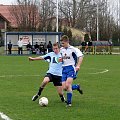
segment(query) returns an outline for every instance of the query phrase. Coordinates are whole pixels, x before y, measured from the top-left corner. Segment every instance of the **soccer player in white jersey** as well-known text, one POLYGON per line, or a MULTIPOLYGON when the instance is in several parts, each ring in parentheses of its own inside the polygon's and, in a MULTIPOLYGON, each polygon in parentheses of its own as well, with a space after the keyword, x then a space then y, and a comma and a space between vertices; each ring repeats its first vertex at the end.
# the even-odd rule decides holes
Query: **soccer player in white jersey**
POLYGON ((36 95, 33 96, 32 99, 34 101, 40 96, 44 88, 47 84, 47 83, 52 82, 53 82, 54 86, 56 86, 57 90, 58 93, 60 97, 62 102, 65 102, 65 99, 63 95, 62 86, 62 80, 61 82, 62 74, 62 61, 60 51, 59 45, 56 43, 54 43, 53 46, 53 50, 54 52, 47 53, 46 55, 33 58, 34 57, 29 57, 30 62, 31 61, 38 60, 49 60, 49 69, 46 74, 43 81, 40 86, 39 90, 36 95))
POLYGON ((72 85, 73 81, 73 80, 76 76, 76 72, 80 70, 80 67, 83 60, 83 56, 82 52, 69 44, 69 40, 68 36, 64 35, 63 37, 62 35, 61 42, 62 48, 60 50, 61 56, 62 54, 63 63, 62 78, 62 83, 63 89, 67 91, 67 106, 71 106, 72 100, 72 90, 78 89, 77 90, 82 93, 82 90, 80 90, 80 86, 78 85, 72 85))

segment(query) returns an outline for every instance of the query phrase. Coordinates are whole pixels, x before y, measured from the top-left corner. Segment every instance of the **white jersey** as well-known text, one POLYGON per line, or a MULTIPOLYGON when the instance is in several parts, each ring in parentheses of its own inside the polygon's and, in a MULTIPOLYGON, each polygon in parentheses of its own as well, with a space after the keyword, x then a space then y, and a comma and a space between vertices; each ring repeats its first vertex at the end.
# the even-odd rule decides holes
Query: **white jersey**
POLYGON ((63 66, 67 66, 71 65, 75 66, 76 65, 77 59, 78 57, 82 57, 84 55, 82 53, 79 49, 72 46, 70 46, 67 48, 62 47, 60 50, 61 56, 62 54, 63 62, 63 66))
POLYGON ((23 41, 21 40, 20 42, 20 39, 17 43, 18 47, 22 47, 23 45, 23 41))

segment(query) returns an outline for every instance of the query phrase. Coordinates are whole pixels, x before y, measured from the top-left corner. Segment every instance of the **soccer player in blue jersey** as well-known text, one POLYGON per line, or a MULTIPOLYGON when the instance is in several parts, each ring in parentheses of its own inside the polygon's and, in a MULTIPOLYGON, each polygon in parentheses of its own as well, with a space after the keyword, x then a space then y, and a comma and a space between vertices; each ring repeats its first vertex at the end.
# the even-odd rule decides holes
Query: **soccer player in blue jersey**
POLYGON ((37 94, 32 97, 32 101, 35 101, 41 94, 46 85, 50 82, 54 82, 53 83, 55 87, 56 85, 57 91, 60 97, 62 102, 65 102, 65 99, 63 95, 62 86, 61 77, 62 79, 62 61, 60 51, 59 45, 56 43, 54 43, 53 46, 53 52, 47 53, 46 55, 33 58, 34 57, 29 57, 30 62, 31 61, 38 60, 49 60, 49 68, 44 78, 43 82, 42 82, 38 91, 37 94))
POLYGON ((67 106, 71 106, 72 100, 72 90, 73 90, 77 89, 81 94, 83 93, 81 89, 80 90, 80 85, 72 85, 74 77, 75 79, 76 77, 76 72, 80 70, 80 66, 81 66, 83 60, 83 56, 82 52, 69 44, 69 40, 68 36, 64 35, 63 37, 62 35, 61 42, 62 48, 60 50, 61 56, 62 54, 63 63, 62 78, 62 83, 63 89, 67 91, 67 106))

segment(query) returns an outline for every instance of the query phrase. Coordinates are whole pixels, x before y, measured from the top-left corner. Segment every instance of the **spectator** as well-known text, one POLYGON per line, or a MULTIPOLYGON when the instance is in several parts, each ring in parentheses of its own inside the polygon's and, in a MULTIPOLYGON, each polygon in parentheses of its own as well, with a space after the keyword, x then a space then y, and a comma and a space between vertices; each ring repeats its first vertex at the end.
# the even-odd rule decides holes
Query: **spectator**
POLYGON ((32 46, 30 42, 29 42, 26 47, 29 52, 30 55, 32 51, 32 46))
POLYGON ((88 45, 88 52, 91 52, 92 50, 92 42, 93 41, 89 40, 88 45))
POLYGON ((52 52, 52 44, 50 40, 47 46, 48 51, 49 52, 47 53, 52 52))
POLYGON ((11 54, 12 45, 11 40, 8 44, 8 51, 9 53, 7 54, 11 54))
POLYGON ((35 49, 39 49, 39 46, 37 41, 36 44, 34 46, 35 49))
POLYGON ((82 52, 85 52, 86 50, 87 43, 84 41, 81 43, 82 48, 82 52))
POLYGON ((43 54, 45 55, 47 52, 47 47, 46 42, 44 43, 43 54))
POLYGON ((23 54, 23 42, 21 37, 20 40, 19 39, 17 43, 18 47, 18 52, 19 56, 21 54, 23 54))
POLYGON ((38 42, 36 42, 36 45, 35 43, 34 47, 36 54, 39 54, 39 50, 40 52, 38 42))
POLYGON ((43 54, 44 49, 44 45, 41 41, 40 46, 40 54, 43 54))

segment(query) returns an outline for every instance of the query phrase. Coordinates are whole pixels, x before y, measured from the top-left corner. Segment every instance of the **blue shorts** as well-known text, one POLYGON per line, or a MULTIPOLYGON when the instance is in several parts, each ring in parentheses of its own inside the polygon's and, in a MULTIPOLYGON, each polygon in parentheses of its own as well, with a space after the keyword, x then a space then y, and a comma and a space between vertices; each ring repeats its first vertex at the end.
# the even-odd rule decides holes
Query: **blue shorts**
POLYGON ((68 77, 69 78, 74 78, 72 79, 76 78, 76 72, 73 66, 71 65, 69 66, 64 66, 62 72, 62 82, 66 81, 68 77))

